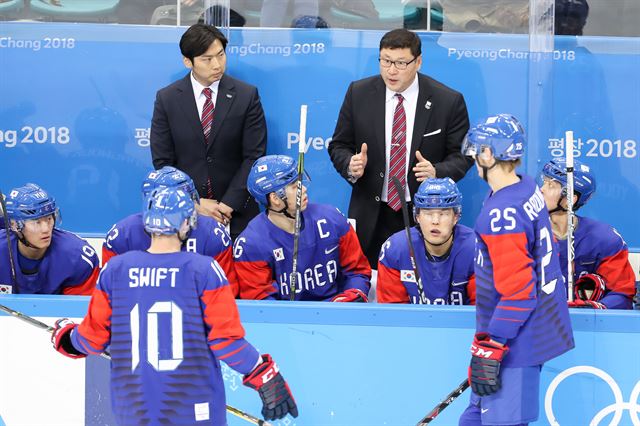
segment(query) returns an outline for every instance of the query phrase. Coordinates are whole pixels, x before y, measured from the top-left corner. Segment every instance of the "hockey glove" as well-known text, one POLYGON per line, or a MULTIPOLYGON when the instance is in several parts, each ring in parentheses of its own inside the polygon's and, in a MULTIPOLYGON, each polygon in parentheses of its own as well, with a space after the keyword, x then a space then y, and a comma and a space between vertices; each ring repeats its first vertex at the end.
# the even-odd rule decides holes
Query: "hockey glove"
POLYGON ((72 331, 78 325, 66 318, 64 318, 56 321, 53 332, 52 333, 51 340, 55 349, 62 354, 68 357, 76 359, 88 356, 78 351, 72 344, 70 336, 72 331))
POLYGON ((277 420, 285 417, 288 413, 295 417, 299 416, 296 404, 287 383, 279 372, 280 371, 270 355, 266 354, 262 356, 263 362, 257 366, 254 370, 244 377, 243 384, 253 389, 257 390, 263 403, 262 414, 265 420, 277 420))
POLYGON ((575 282, 574 289, 574 295, 576 300, 580 300, 599 301, 604 295, 606 288, 606 282, 599 274, 587 274, 582 276, 575 282))
POLYGON ((578 299, 571 302, 568 302, 568 306, 571 308, 577 308, 598 309, 607 309, 607 307, 603 304, 599 302, 591 300, 582 300, 578 299))
POLYGON ((361 290, 352 288, 353 289, 348 289, 343 292, 338 294, 331 299, 332 302, 355 302, 368 303, 368 298, 361 290))
POLYGON ((472 357, 469 369, 469 382, 472 388, 473 392, 480 396, 485 396, 490 395, 498 391, 501 386, 499 375, 500 371, 500 365, 502 360, 509 350, 507 346, 500 346, 496 343, 490 341, 489 333, 477 333, 471 346, 472 357))

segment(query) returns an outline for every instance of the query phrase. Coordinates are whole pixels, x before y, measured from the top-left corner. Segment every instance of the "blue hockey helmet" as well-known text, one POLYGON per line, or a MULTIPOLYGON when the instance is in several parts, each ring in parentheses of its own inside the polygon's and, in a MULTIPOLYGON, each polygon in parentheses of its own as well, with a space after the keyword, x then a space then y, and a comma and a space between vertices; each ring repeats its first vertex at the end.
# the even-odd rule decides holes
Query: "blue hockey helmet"
MULTIPOLYGON (((590 167, 576 160, 574 162, 574 191, 579 195, 574 207, 576 209, 586 204, 596 191, 596 181, 595 177, 591 171, 590 167)), ((542 171, 542 175, 549 178, 560 182, 562 186, 562 195, 566 196, 567 175, 566 168, 566 161, 563 159, 554 159, 545 164, 542 171)))
MULTIPOLYGON (((26 220, 33 220, 52 215, 58 223, 60 220, 60 214, 54 198, 38 185, 31 183, 27 183, 26 185, 12 189, 6 199, 6 206, 8 219, 16 222, 18 231, 23 229, 26 220)), ((9 226, 9 223, 4 226, 9 226)))
POLYGON ((285 191, 285 187, 296 180, 298 176, 298 164, 293 158, 283 155, 267 155, 255 161, 250 171, 247 181, 247 188, 251 195, 262 205, 268 206, 268 196, 271 192, 275 192, 282 199, 286 198, 285 191))
POLYGON ((158 234, 169 235, 178 233, 181 231, 187 232, 191 229, 195 228, 197 223, 197 216, 194 202, 190 195, 182 189, 169 187, 165 188, 160 188, 152 192, 146 200, 143 215, 143 223, 146 231, 153 234, 158 234), (183 228, 186 219, 188 228, 183 228))
POLYGON ((443 209, 452 208, 457 215, 461 214, 462 208, 462 195, 454 181, 450 178, 430 178, 422 182, 414 196, 414 215, 417 215, 419 209, 443 209))
POLYGON ((526 140, 525 130, 517 118, 509 114, 498 114, 486 118, 481 123, 470 129, 464 139, 461 150, 464 155, 474 157, 480 154, 485 147, 490 148, 493 155, 497 160, 506 161, 514 161, 520 158, 524 155, 526 140))
POLYGON ((195 202, 199 202, 199 196, 192 179, 187 174, 176 168, 171 166, 165 166, 158 170, 153 170, 149 172, 143 181, 142 190, 143 198, 146 200, 153 191, 162 188, 178 188, 190 195, 195 202))

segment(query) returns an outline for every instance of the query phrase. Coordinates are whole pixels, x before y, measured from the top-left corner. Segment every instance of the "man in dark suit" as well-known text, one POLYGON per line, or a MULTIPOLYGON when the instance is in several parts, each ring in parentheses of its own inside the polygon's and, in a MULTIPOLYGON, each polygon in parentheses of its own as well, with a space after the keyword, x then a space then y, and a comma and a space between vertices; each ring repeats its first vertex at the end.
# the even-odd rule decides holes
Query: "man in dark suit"
POLYGON ((209 25, 197 24, 190 27, 181 37, 180 46, 184 65, 192 71, 183 78, 157 92, 151 128, 150 143, 154 167, 173 166, 185 172, 192 178, 201 197, 200 203, 197 207, 198 213, 209 216, 230 227, 231 236, 236 237, 259 211, 257 204, 247 191, 246 184, 250 169, 256 159, 265 155, 267 139, 266 121, 257 88, 224 74, 226 66, 226 48, 227 40, 218 29, 209 25))
POLYGON ((422 63, 421 42, 416 34, 405 29, 396 29, 385 34, 381 39, 379 53, 380 75, 353 82, 348 88, 328 150, 335 169, 353 186, 348 215, 356 220, 356 230, 362 247, 372 267, 376 268, 380 247, 389 236, 404 228, 400 206, 400 195, 410 202, 421 181, 431 178, 450 177, 456 181, 461 179, 472 164, 460 151, 462 141, 469 127, 468 115, 463 95, 427 76, 418 73, 422 63), (391 182, 394 175, 401 182, 403 195, 396 191, 391 182))

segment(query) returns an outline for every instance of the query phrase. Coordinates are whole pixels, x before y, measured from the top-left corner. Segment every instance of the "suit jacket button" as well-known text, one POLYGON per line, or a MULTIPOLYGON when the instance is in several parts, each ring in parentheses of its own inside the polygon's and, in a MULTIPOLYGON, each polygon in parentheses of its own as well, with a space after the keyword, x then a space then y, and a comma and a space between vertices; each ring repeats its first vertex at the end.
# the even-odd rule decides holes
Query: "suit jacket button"
POLYGON ((213 159, 209 156, 207 156, 206 159, 207 163, 211 164, 212 162, 213 164, 213 159))
POLYGON ((375 196, 375 200, 376 202, 380 202, 380 197, 379 196, 375 196))
POLYGON ((380 172, 380 177, 383 178, 384 178, 384 172, 380 172))

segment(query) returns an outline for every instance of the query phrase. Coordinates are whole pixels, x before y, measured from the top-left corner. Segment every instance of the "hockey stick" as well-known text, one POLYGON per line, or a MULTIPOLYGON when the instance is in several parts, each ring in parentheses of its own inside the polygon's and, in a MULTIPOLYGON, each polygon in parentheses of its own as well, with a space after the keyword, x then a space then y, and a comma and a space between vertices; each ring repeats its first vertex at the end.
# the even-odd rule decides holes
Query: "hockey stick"
POLYGON ((2 208, 2 212, 5 223, 5 227, 9 260, 12 281, 13 291, 15 294, 17 291, 17 284, 15 266, 13 254, 11 246, 11 238, 10 224, 9 220, 6 206, 6 202, 4 198, 4 194, 0 190, 0 204, 2 208))
MULTIPOLYGON (((26 322, 36 327, 53 334, 54 328, 34 318, 12 309, 4 305, 0 304, 0 310, 5 312, 16 318, 26 322)), ((255 425, 262 426, 272 426, 268 422, 255 417, 236 408, 226 404, 227 411, 255 425)), ((111 356, 107 350, 99 355, 107 360, 111 360, 111 356)))
POLYGON ((300 236, 301 220, 302 188, 302 183, 304 168, 304 153, 306 133, 307 105, 301 105, 300 114, 300 124, 298 158, 298 172, 296 194, 294 233, 293 249, 292 270, 290 281, 290 300, 294 302, 297 284, 297 270, 299 243, 300 236))
POLYGON ((409 250, 409 254, 410 260, 415 277, 419 292, 420 304, 426 304, 426 298, 422 281, 419 274, 415 257, 415 252, 412 240, 411 239, 410 226, 408 208, 405 197, 405 192, 398 178, 394 176, 392 179, 393 184, 400 196, 403 219, 409 250))
POLYGON ((465 391, 469 386, 468 379, 464 378, 466 379, 442 401, 428 414, 416 425, 419 426, 425 425, 429 423, 434 419, 447 407, 465 391))
POLYGON ((566 154, 567 195, 567 218, 568 222, 567 233, 567 273, 568 301, 571 302, 574 300, 574 279, 573 266, 575 254, 574 251, 574 210, 573 206, 574 190, 574 170, 573 147, 574 146, 573 131, 567 131, 565 135, 566 145, 565 144, 566 154))

